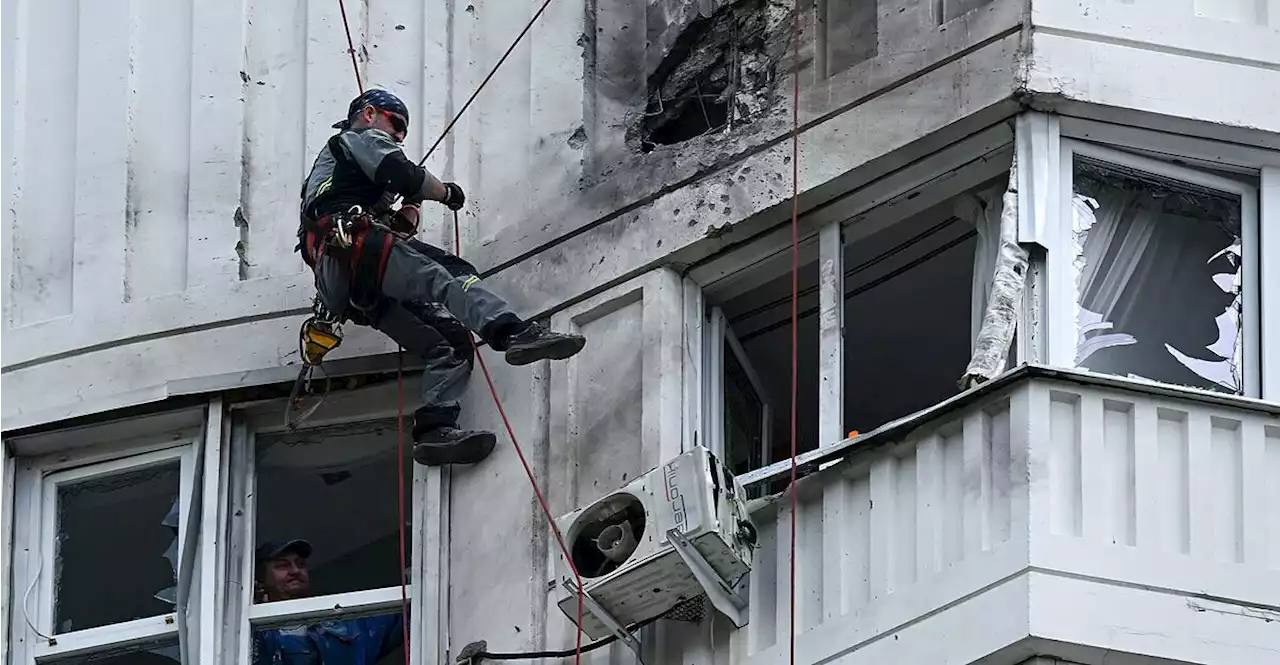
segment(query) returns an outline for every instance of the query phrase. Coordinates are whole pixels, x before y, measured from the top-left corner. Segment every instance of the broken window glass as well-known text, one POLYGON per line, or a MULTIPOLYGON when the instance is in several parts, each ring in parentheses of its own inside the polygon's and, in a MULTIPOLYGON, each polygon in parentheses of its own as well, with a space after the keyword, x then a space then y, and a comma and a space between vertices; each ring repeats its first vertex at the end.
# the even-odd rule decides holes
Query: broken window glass
POLYGON ((54 561, 54 628, 59 634, 164 614, 173 610, 177 563, 178 500, 180 489, 180 462, 176 461, 63 483, 57 486, 57 525, 54 561))
POLYGON ((1241 221, 1242 202, 1239 196, 1079 156, 1074 160, 1073 225, 1074 260, 1072 268, 1077 294, 1077 338, 1076 365, 1097 372, 1239 394, 1243 392, 1242 364, 1241 221))
POLYGON ((181 662, 178 641, 171 639, 166 640, 112 648, 90 654, 61 659, 46 661, 52 665, 177 665, 181 662))
POLYGON ((255 630, 250 648, 251 653, 250 662, 254 664, 271 665, 275 663, 313 662, 364 663, 371 665, 391 665, 404 662, 404 629, 401 611, 364 617, 299 623, 255 630))
MULTIPOLYGON (((256 563, 257 603, 396 586, 407 580, 408 571, 400 568, 398 512, 397 447, 395 419, 317 428, 259 437, 257 449, 256 530, 255 555, 268 559, 256 563)), ((406 492, 410 492, 413 464, 407 444, 402 465, 406 492)), ((410 524, 405 524, 405 562, 409 561, 410 524)))

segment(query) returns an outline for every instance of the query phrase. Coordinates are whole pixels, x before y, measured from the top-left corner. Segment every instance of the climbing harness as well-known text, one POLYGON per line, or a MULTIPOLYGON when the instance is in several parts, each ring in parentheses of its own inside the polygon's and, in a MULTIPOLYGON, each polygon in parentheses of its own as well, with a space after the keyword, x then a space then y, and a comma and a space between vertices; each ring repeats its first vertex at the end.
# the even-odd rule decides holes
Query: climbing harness
POLYGON ((311 316, 304 321, 299 330, 299 352, 302 362, 286 407, 286 426, 293 431, 322 405, 330 386, 329 376, 325 373, 322 391, 316 394, 314 376, 317 369, 323 374, 322 363, 325 356, 339 346, 343 338, 342 323, 347 319, 359 324, 368 323, 376 309, 382 278, 393 239, 392 233, 359 206, 352 206, 347 212, 323 217, 318 220, 304 220, 304 233, 299 244, 305 262, 314 270, 323 256, 332 252, 349 270, 350 307, 340 312, 330 311, 319 292, 313 299, 311 316), (312 405, 304 407, 303 401, 314 400, 312 405))

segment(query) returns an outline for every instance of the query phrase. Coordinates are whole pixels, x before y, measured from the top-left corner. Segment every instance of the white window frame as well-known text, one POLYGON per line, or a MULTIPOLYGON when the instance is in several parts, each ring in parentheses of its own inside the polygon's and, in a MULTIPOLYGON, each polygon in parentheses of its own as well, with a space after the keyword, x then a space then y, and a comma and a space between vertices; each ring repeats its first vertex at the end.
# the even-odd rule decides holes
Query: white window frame
MULTIPOLYGON (((1073 121, 1066 130, 1055 116, 1031 113, 1039 122, 1024 123, 1033 130, 1022 140, 1027 155, 1034 158, 1041 174, 1047 169, 1050 177, 1023 181, 1028 190, 1021 194, 1040 205, 1023 213, 1023 241, 1032 240, 1047 247, 1044 293, 1041 303, 1043 317, 1029 317, 1044 322, 1034 336, 1044 341, 1042 363, 1074 369, 1077 340, 1076 320, 1077 296, 1069 265, 1074 258, 1071 246, 1074 156, 1078 155, 1239 196, 1241 200, 1242 284, 1242 316, 1244 396, 1262 397, 1274 390, 1264 390, 1264 382, 1276 382, 1277 363, 1275 355, 1264 363, 1261 348, 1264 320, 1278 322, 1275 312, 1276 270, 1264 277, 1260 258, 1268 249, 1279 250, 1276 233, 1265 234, 1260 194, 1269 187, 1275 188, 1274 170, 1244 167, 1232 162, 1201 158, 1201 154, 1218 155, 1204 149, 1214 143, 1200 139, 1183 140, 1154 132, 1091 122, 1073 121), (1127 152, 1123 148, 1184 157, 1187 162, 1209 164, 1224 170, 1234 170, 1261 177, 1262 187, 1149 156, 1127 152), (1098 135, 1114 139, 1124 138, 1125 143, 1114 144, 1097 142, 1098 135), (1088 141, 1067 135, 1069 130, 1094 140, 1088 141), (1026 220, 1027 215, 1036 213, 1038 219, 1026 220), (1264 284, 1271 285, 1269 299, 1264 284)), ((1267 151, 1248 149, 1236 157, 1248 164, 1268 158, 1267 151)))
MULTIPOLYGON (((185 411, 39 435, 24 439, 15 449, 50 452, 15 458, 13 525, 10 538, 13 544, 12 588, 8 590, 9 622, 7 656, 14 665, 42 662, 169 639, 178 642, 183 623, 175 612, 60 634, 53 633, 53 535, 56 530, 57 486, 104 475, 178 461, 180 466, 179 492, 178 561, 183 561, 192 501, 197 490, 196 458, 205 434, 201 426, 185 423, 191 419, 185 411), (152 434, 158 430, 169 429, 175 421, 184 423, 176 433, 152 434), (32 631, 29 622, 50 639, 43 638, 32 631)), ((203 603, 204 585, 197 589, 192 577, 191 604, 203 603)), ((196 566, 205 564, 207 557, 198 557, 196 566)), ((201 524, 207 511, 195 517, 201 524)), ((203 540, 195 546, 206 548, 203 540)))
MULTIPOLYGON (((356 618, 400 611, 403 602, 400 585, 269 603, 253 603, 254 553, 256 542, 256 438, 287 431, 280 421, 285 408, 285 400, 274 400, 232 407, 240 412, 233 420, 228 495, 228 559, 227 574, 219 582, 220 587, 237 590, 224 598, 223 651, 232 663, 249 665, 253 632, 257 630, 295 623, 356 618)), ((427 467, 415 463, 406 508, 411 511, 413 527, 409 533, 410 580, 405 590, 408 599, 410 640, 406 647, 412 663, 446 663, 447 635, 445 628, 448 596, 447 551, 449 477, 447 467, 427 467)), ((395 418, 396 384, 384 385, 328 396, 324 405, 298 430, 395 418)), ((405 397, 419 394, 420 376, 406 376, 404 388, 405 397)), ((412 410, 405 406, 405 428, 412 426, 412 410)))
MULTIPOLYGON (((950 144, 940 135, 931 135, 906 149, 920 153, 900 156, 907 166, 872 177, 870 181, 804 214, 799 221, 799 253, 802 266, 817 261, 819 270, 819 360, 816 392, 820 401, 819 447, 833 446, 847 440, 843 409, 845 295, 843 256, 845 246, 1006 173, 1016 144, 1011 122, 1001 121, 950 144)), ((755 237, 734 252, 716 255, 691 266, 687 276, 702 288, 704 298, 715 302, 754 287, 767 279, 759 273, 784 266, 789 272, 791 232, 788 224, 755 237)), ((723 357, 719 356, 713 319, 709 318, 702 337, 703 397, 702 432, 710 450, 723 453, 723 357)), ((784 459, 738 476, 746 486, 769 479, 789 460, 784 459)), ((1018 363, 1029 361, 1021 335, 1016 346, 1018 363)))
POLYGON ((760 452, 763 465, 768 467, 772 441, 773 411, 762 383, 737 337, 729 327, 726 316, 719 307, 711 306, 708 311, 704 345, 707 371, 704 375, 706 379, 704 399, 707 417, 705 424, 708 449, 727 465, 729 460, 724 422, 726 414, 725 393, 726 386, 725 365, 725 352, 731 353, 743 369, 749 383, 760 399, 762 431, 760 452))

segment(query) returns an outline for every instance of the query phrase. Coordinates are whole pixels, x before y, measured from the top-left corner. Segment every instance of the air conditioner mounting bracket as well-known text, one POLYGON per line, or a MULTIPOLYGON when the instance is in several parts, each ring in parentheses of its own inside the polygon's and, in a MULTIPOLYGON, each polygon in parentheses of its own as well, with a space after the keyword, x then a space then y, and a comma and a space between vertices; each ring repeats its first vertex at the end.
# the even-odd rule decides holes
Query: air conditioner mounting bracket
POLYGON ((633 634, 624 626, 606 609, 588 593, 583 590, 572 580, 565 579, 566 586, 582 598, 583 610, 593 615, 607 627, 617 639, 625 644, 634 654, 638 665, 645 665, 639 642, 633 634))
POLYGON ((676 529, 672 529, 667 532, 667 537, 675 551, 689 568, 711 601, 713 606, 731 620, 735 627, 740 628, 746 625, 748 620, 747 604, 741 597, 714 569, 706 560, 700 551, 681 533, 676 529))

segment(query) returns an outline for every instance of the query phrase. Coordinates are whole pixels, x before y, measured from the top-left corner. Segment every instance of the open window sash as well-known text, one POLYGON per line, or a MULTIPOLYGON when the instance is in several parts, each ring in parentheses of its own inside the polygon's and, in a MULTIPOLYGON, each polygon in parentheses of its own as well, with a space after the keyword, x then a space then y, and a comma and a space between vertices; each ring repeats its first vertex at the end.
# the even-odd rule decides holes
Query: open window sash
POLYGON ((708 448, 725 462, 735 474, 742 474, 770 463, 771 437, 773 412, 758 374, 737 338, 729 327, 726 316, 719 307, 709 309, 707 324, 704 329, 707 371, 704 401, 708 408, 705 423, 708 448))
MULTIPOLYGON (((254 602, 255 545, 258 541, 260 443, 263 439, 285 433, 278 416, 284 405, 277 400, 244 407, 232 428, 229 483, 229 513, 234 516, 228 525, 229 566, 226 587, 237 590, 225 599, 228 620, 223 629, 224 652, 231 655, 238 664, 251 662, 254 634, 262 630, 399 613, 407 596, 410 627, 409 651, 412 662, 433 662, 434 650, 444 648, 434 639, 427 639, 438 623, 438 576, 445 573, 441 568, 439 521, 447 510, 447 479, 442 479, 440 469, 413 464, 411 485, 406 487, 406 508, 412 509, 411 525, 406 533, 410 553, 405 588, 398 585, 356 590, 271 602, 254 602)), ((355 426, 395 417, 396 387, 394 383, 331 396, 324 411, 311 419, 303 430, 355 426)), ((404 392, 416 393, 420 378, 415 376, 405 380, 404 392)))

